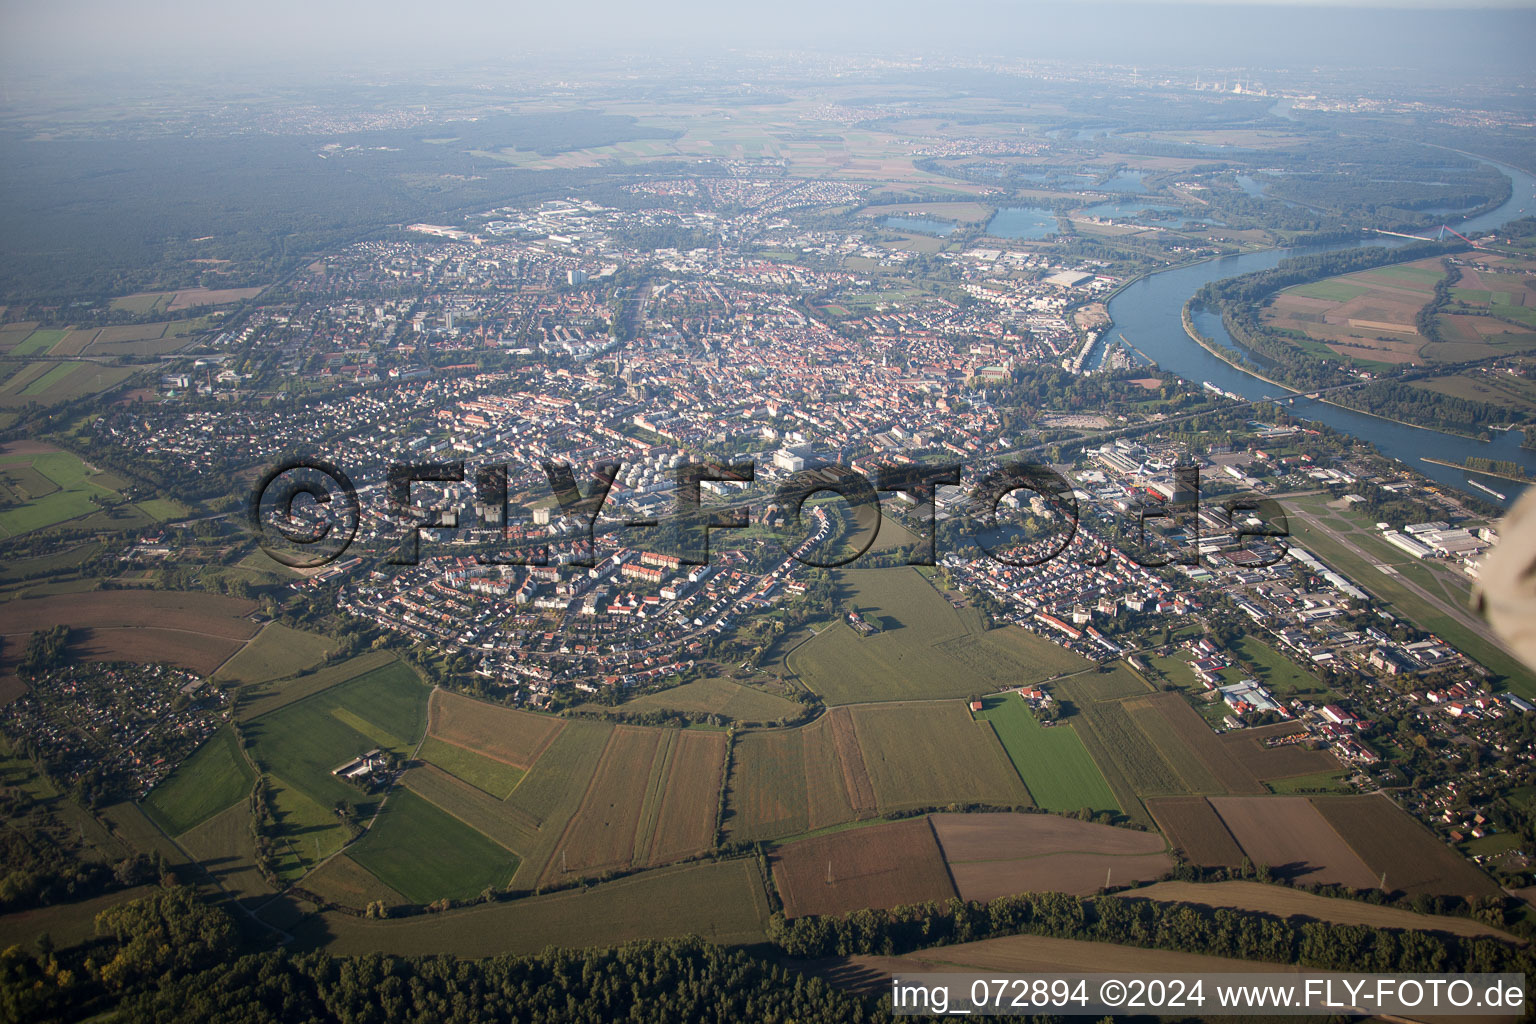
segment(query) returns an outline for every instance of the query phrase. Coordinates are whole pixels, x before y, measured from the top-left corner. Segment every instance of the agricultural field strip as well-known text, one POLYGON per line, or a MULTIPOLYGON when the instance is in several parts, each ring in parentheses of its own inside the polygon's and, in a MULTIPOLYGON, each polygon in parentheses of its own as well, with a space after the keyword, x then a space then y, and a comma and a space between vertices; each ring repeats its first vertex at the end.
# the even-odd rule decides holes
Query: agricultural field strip
POLYGON ((433 765, 427 764, 410 769, 402 778, 401 783, 422 798, 509 851, 524 857, 536 845, 539 830, 519 811, 433 765))
POLYGON ((595 792, 599 790, 599 783, 603 763, 609 760, 610 753, 619 740, 617 726, 608 732, 602 751, 594 763, 592 772, 588 777, 581 793, 581 797, 560 829, 556 840, 550 845, 547 862, 542 866, 539 877, 543 879, 554 866, 554 854, 559 851, 565 849, 583 809, 587 807, 595 792))
POLYGON ((827 728, 831 730, 834 754, 841 768, 845 792, 850 806, 856 814, 873 813, 876 807, 876 800, 862 751, 859 746, 851 712, 834 710, 827 715, 827 728))
POLYGON ((714 844, 720 790, 724 783, 724 772, 727 744, 723 736, 685 731, 679 735, 668 776, 653 839, 644 859, 651 866, 707 849, 714 844))
POLYGON ((678 751, 680 731, 672 729, 662 730, 656 754, 649 764, 649 775, 632 842, 631 863, 642 863, 648 859, 649 853, 656 840, 656 832, 663 805, 671 779, 669 771, 678 751))

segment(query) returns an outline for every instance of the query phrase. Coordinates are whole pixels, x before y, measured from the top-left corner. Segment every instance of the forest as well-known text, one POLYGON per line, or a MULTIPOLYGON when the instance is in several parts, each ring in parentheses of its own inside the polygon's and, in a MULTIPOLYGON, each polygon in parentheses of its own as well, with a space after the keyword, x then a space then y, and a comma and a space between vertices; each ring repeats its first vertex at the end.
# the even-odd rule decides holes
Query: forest
POLYGON ((658 135, 630 117, 577 111, 558 115, 504 115, 417 129, 358 132, 334 136, 169 137, 81 140, 36 140, 15 132, 0 132, 0 157, 7 169, 7 188, 0 192, 0 223, 6 224, 7 242, 0 254, 0 301, 38 301, 120 295, 140 290, 208 285, 222 289, 267 284, 307 253, 335 246, 383 226, 435 218, 454 212, 557 196, 613 173, 602 169, 518 170, 481 153, 513 148, 548 154, 658 135), (455 136, 451 145, 426 142, 435 133, 455 136), (197 260, 230 260, 218 272, 197 260))

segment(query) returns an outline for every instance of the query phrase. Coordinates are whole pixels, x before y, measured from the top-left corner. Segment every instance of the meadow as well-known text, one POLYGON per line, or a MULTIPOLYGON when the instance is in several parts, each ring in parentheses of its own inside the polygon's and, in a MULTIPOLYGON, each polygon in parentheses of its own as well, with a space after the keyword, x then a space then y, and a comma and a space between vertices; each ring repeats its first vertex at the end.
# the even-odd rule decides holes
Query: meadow
POLYGON ((523 770, 429 735, 424 740, 417 755, 420 759, 435 765, 459 779, 500 800, 505 800, 526 774, 523 770))
POLYGON ((738 722, 776 722, 802 713, 802 705, 759 688, 725 679, 710 677, 682 684, 659 692, 640 695, 620 705, 624 710, 643 711, 662 709, 705 714, 716 714, 738 722))
POLYGON ((443 897, 466 899, 480 894, 485 888, 502 889, 509 883, 518 866, 518 857, 407 789, 398 788, 391 793, 371 828, 348 849, 347 856, 393 889, 415 902, 424 904, 443 897))
POLYGON ((881 621, 884 629, 864 637, 840 620, 786 657, 786 666, 829 705, 930 698, 961 697, 1040 680, 1084 667, 1088 662, 1069 651, 1014 626, 985 630, 976 609, 957 609, 915 568, 844 570, 837 574, 840 597, 863 616, 881 621))
POLYGON ((254 782, 254 774, 239 748, 231 728, 225 727, 212 736, 178 767, 176 771, 152 790, 142 803, 145 813, 170 836, 181 835, 226 808, 246 798, 254 782))
POLYGON ((394 662, 246 722, 245 728, 250 753, 269 777, 269 787, 288 857, 282 864, 287 872, 307 872, 326 852, 340 846, 345 837, 333 808, 338 801, 355 806, 360 819, 365 819, 377 806, 377 798, 331 774, 333 768, 381 744, 381 737, 394 738, 393 753, 406 757, 423 730, 428 690, 408 666, 394 662))
POLYGON ((286 678, 316 667, 325 661, 336 647, 336 642, 325 636, 289 627, 277 622, 268 622, 254 639, 218 670, 213 677, 216 682, 231 684, 261 683, 286 678))
POLYGON ((117 499, 123 481, 111 474, 91 471, 76 455, 55 449, 32 453, 0 455, 0 497, 7 499, 0 513, 0 535, 14 536, 92 514, 100 509, 99 499, 117 499))
POLYGON ((1096 811, 1120 811, 1121 807, 1075 731, 1063 725, 1043 727, 1022 699, 1011 694, 984 697, 983 709, 976 717, 990 724, 1037 806, 1047 811, 1068 812, 1086 808, 1096 811))

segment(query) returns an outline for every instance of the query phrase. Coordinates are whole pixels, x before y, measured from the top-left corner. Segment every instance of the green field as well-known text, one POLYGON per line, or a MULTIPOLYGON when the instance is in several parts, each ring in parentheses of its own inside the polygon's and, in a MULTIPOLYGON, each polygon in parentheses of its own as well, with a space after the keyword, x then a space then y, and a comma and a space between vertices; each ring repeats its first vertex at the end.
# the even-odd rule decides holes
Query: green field
POLYGON ((279 862, 285 875, 304 872, 345 839, 334 809, 338 801, 355 806, 360 821, 372 813, 379 798, 331 774, 333 768, 379 745, 378 736, 398 737, 400 744, 393 751, 404 758, 424 730, 428 690, 408 666, 395 661, 347 682, 343 682, 246 723, 250 753, 268 775, 279 826, 279 840, 289 856, 279 862), (366 727, 366 733, 348 724, 350 720, 366 727))
POLYGON ((14 536, 97 512, 100 506, 92 499, 115 498, 118 492, 108 482, 122 486, 117 478, 105 473, 91 473, 78 457, 64 450, 32 455, 0 455, 0 494, 6 494, 16 504, 0 512, 0 534, 14 536))
POLYGON ((984 708, 978 717, 991 725, 1013 765, 1026 785, 1036 805, 1048 811, 1071 812, 1086 808, 1096 811, 1117 811, 1121 809, 1109 786, 1075 731, 1063 725, 1044 727, 1039 723, 1021 698, 1007 694, 984 697, 984 708))
POLYGON ((1265 786, 1277 794, 1288 794, 1326 792, 1349 793, 1355 791, 1344 782, 1344 772, 1322 772, 1265 781, 1265 786))
POLYGON ((964 696, 1042 680, 1089 664, 1074 653, 1013 626, 986 631, 975 608, 955 609, 920 573, 910 568, 849 570, 837 574, 841 596, 865 618, 883 623, 884 631, 864 637, 840 620, 786 657, 786 666, 829 705, 964 696))
POLYGON ((1146 660, 1150 666, 1162 674, 1175 685, 1185 689, 1202 688, 1193 671, 1188 652, 1180 651, 1167 657, 1157 656, 1147 657, 1146 660))
POLYGON ((213 678, 221 682, 239 684, 267 682, 288 677, 321 664, 335 648, 335 640, 270 621, 256 637, 218 670, 213 678))
POLYGON ((775 722, 797 715, 804 710, 802 705, 752 686, 714 677, 689 682, 657 693, 645 694, 624 703, 621 709, 637 711, 658 710, 674 710, 703 714, 717 714, 738 722, 775 722))
POLYGON ((188 514, 188 510, 177 502, 164 498, 154 498, 137 502, 138 507, 157 520, 163 522, 181 518, 188 514))
POLYGON ((1119 661, 1109 666, 1107 671, 1087 672, 1074 675, 1061 689, 1080 701, 1089 700, 1096 701, 1117 700, 1122 698, 1147 695, 1151 690, 1140 676, 1119 661))
POLYGON ((10 354, 17 356, 44 354, 69 333, 68 329, 39 329, 32 332, 12 349, 10 354))
POLYGON ((254 719, 363 674, 396 662, 395 656, 386 651, 372 651, 323 668, 306 675, 246 686, 239 691, 237 717, 244 721, 254 719))
POLYGON ((28 558, 17 558, 0 565, 0 584, 8 584, 26 579, 55 580, 69 577, 77 568, 100 552, 102 548, 101 542, 89 541, 55 552, 28 558))
POLYGON ((440 898, 468 899, 480 894, 485 888, 504 889, 518 867, 518 857, 406 789, 397 787, 390 795, 373 826, 347 851, 350 857, 389 886, 414 902, 425 904, 440 898))
POLYGON ((1287 290, 1292 294, 1338 302, 1344 302, 1368 293, 1371 289, 1341 280, 1330 279, 1297 286, 1287 290))
POLYGON ((1259 667, 1259 679, 1266 687, 1283 696, 1303 694, 1316 698, 1326 694, 1330 691, 1316 676, 1304 671, 1265 642, 1250 634, 1242 636, 1237 645, 1237 652, 1241 657, 1259 667))
POLYGON ((216 733, 178 767, 172 774, 153 789, 143 802, 143 807, 150 818, 170 835, 180 835, 247 796, 254 782, 254 776, 249 765, 239 749, 232 730, 226 727, 216 733))
POLYGON ((974 721, 960 700, 947 701, 863 706, 855 710, 855 729, 880 811, 977 803, 999 806, 1029 806, 1029 795, 989 724, 974 721))
POLYGON ((62 362, 53 366, 44 374, 34 380, 19 393, 24 396, 34 396, 43 394, 58 384, 76 370, 89 364, 81 362, 62 362))
POLYGON ((526 774, 516 767, 430 736, 424 740, 419 752, 419 758, 439 767, 463 781, 498 799, 506 800, 526 774))

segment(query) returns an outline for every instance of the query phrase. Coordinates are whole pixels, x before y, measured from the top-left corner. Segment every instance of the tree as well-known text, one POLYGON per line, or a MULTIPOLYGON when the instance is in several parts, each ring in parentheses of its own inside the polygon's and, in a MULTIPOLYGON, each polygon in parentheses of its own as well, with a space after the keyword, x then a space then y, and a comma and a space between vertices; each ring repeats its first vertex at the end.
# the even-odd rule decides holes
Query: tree
POLYGON ((169 973, 179 974, 206 967, 232 953, 235 943, 234 926, 225 911, 200 903, 192 889, 178 886, 104 911, 96 917, 96 933, 113 938, 118 946, 114 956, 99 968, 101 981, 110 988, 122 990, 169 973))

